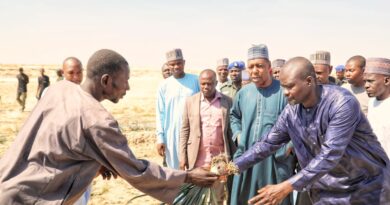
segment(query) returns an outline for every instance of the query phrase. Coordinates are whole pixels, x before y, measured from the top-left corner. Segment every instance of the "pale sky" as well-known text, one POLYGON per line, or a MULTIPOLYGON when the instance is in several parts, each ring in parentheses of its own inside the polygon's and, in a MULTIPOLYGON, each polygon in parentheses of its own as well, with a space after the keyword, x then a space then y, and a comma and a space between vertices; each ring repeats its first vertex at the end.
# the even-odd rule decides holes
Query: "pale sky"
POLYGON ((271 60, 277 58, 290 58, 296 56, 307 57, 317 50, 327 50, 331 52, 333 65, 343 64, 352 55, 360 54, 366 57, 390 57, 390 1, 368 0, 328 0, 324 1, 312 0, 199 0, 195 1, 145 0, 65 0, 32 0, 28 1, 8 0, 0 0, 0 63, 47 64, 60 64, 68 55, 80 58, 85 66, 94 51, 103 48, 112 49, 122 54, 129 62, 131 67, 158 68, 164 63, 166 51, 175 48, 182 48, 187 68, 195 69, 214 68, 218 58, 227 57, 231 60, 246 60, 247 50, 251 45, 263 43, 268 46, 271 60))

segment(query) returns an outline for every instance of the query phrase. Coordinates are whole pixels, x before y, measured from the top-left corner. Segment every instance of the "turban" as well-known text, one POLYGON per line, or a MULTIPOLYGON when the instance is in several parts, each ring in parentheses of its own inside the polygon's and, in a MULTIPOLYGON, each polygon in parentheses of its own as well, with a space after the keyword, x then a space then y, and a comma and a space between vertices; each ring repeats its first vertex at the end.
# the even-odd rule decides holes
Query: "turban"
POLYGON ((265 44, 261 44, 259 45, 252 45, 252 47, 248 49, 248 60, 258 59, 260 58, 269 59, 268 49, 266 45, 265 44))
POLYGON ((280 68, 285 64, 285 60, 283 59, 274 59, 276 60, 272 61, 271 66, 273 68, 280 68))
POLYGON ((231 70, 233 68, 237 68, 241 70, 244 70, 245 68, 245 63, 242 61, 235 61, 231 63, 230 63, 228 67, 228 70, 231 70))
POLYGON ((175 60, 183 60, 183 57, 181 49, 175 49, 168 51, 166 54, 166 56, 167 62, 175 60))
POLYGON ((217 62, 217 67, 222 66, 228 66, 229 64, 229 59, 227 58, 221 58, 223 59, 219 59, 217 62))
POLYGON ((390 75, 390 59, 384 58, 370 58, 366 60, 366 64, 365 68, 364 73, 369 73, 386 75, 390 75))
POLYGON ((345 66, 343 65, 339 65, 335 67, 336 72, 340 72, 345 70, 345 66))
POLYGON ((326 51, 316 51, 315 53, 310 55, 310 60, 313 65, 315 64, 319 64, 330 65, 331 61, 331 57, 330 52, 326 51))

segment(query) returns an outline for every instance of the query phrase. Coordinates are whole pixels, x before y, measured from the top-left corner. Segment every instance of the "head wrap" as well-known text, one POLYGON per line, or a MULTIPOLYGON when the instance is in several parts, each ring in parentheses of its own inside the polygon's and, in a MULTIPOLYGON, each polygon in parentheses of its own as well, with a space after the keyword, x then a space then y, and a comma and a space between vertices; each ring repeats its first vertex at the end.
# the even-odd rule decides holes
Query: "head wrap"
POLYGON ((340 72, 345 70, 345 66, 343 65, 339 65, 335 67, 336 72, 340 72))
POLYGON ((368 58, 366 61, 366 66, 364 72, 365 73, 369 73, 386 75, 390 75, 390 59, 384 58, 368 58))
POLYGON ((229 64, 229 59, 227 58, 221 58, 223 59, 219 59, 217 62, 217 67, 222 66, 228 66, 229 64))
POLYGON ((249 81, 250 80, 249 75, 249 73, 245 70, 243 70, 241 74, 242 81, 249 81))
POLYGON ((168 51, 166 54, 166 56, 167 62, 175 60, 183 60, 183 55, 181 49, 175 49, 168 51))
POLYGON ((310 60, 312 64, 322 64, 331 66, 330 65, 331 61, 331 57, 330 52, 326 51, 316 51, 315 53, 310 55, 310 60))
POLYGON ((228 70, 231 70, 233 68, 237 68, 241 70, 244 70, 245 68, 245 63, 242 61, 235 61, 231 63, 230 63, 228 67, 228 70))
POLYGON ((252 47, 248 49, 248 60, 258 59, 260 58, 269 59, 268 49, 266 45, 265 44, 261 44, 259 45, 252 45, 252 47))
POLYGON ((285 65, 285 60, 283 59, 274 59, 276 60, 272 61, 271 66, 273 68, 279 68, 283 67, 284 63, 285 65))

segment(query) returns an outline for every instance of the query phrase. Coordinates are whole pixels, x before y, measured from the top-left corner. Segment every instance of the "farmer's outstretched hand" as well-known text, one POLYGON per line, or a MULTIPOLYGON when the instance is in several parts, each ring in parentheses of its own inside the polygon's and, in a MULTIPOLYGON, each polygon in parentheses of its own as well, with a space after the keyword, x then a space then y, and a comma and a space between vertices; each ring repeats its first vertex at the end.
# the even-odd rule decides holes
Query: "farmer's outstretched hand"
POLYGON ((204 187, 208 187, 212 186, 215 181, 218 180, 218 175, 202 168, 196 168, 187 172, 186 180, 185 181, 186 183, 190 183, 199 186, 204 187))

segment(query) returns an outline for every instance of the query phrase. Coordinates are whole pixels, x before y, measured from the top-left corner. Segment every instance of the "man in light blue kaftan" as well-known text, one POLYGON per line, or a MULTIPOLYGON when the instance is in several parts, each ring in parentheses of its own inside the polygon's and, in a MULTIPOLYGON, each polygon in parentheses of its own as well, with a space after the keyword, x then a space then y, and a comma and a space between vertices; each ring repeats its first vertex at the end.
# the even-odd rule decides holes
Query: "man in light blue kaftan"
POLYGON ((291 140, 300 165, 302 169, 295 175, 280 184, 268 186, 260 190, 258 195, 250 200, 250 204, 258 203, 265 204, 277 204, 286 196, 294 190, 300 191, 307 190, 314 205, 334 204, 341 205, 385 205, 390 204, 390 162, 362 111, 356 98, 348 91, 337 86, 318 84, 315 78, 314 66, 304 57, 297 57, 288 61, 281 71, 280 78, 286 96, 290 104, 286 106, 270 133, 266 135, 246 152, 234 161, 237 167, 241 171, 245 170, 270 155, 291 140))
MULTIPOLYGON (((244 87, 236 94, 231 111, 231 125, 233 134, 238 143, 238 148, 233 158, 241 156, 247 150, 266 133, 270 131, 282 111, 287 103, 287 99, 284 97, 282 89, 278 80, 273 79, 270 73, 271 68, 271 64, 268 58, 268 48, 264 45, 258 45, 249 49, 248 54, 248 64, 247 69, 252 81, 252 82, 244 87)), ((234 175, 230 204, 235 205, 247 204, 248 200, 257 194, 259 189, 269 184, 275 184, 283 181, 289 178, 293 175, 294 167, 294 156, 288 150, 288 146, 283 146, 278 152, 238 175, 234 175)), ((283 205, 293 205, 292 194, 291 196, 283 201, 283 205)))
POLYGON ((157 150, 159 154, 165 158, 168 167, 172 168, 179 169, 179 138, 182 121, 182 117, 186 98, 200 91, 198 79, 198 76, 184 72, 184 66, 185 62, 182 53, 180 49, 175 49, 166 53, 167 59, 167 64, 170 68, 172 72, 172 76, 164 80, 160 85, 157 93, 156 116, 157 142, 157 150))

